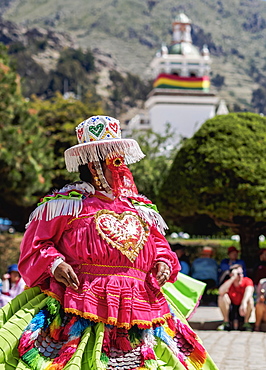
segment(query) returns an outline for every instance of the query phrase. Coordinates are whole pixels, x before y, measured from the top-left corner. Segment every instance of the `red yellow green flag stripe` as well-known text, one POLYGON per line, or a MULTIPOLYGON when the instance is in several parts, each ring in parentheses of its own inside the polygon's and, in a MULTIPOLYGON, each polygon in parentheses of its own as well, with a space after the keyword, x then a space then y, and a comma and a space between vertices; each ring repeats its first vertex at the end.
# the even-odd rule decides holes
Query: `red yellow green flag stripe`
POLYGON ((154 89, 155 88, 168 88, 183 89, 208 90, 209 90, 210 86, 210 81, 208 76, 196 77, 184 77, 175 75, 167 74, 160 74, 156 79, 153 84, 154 89))

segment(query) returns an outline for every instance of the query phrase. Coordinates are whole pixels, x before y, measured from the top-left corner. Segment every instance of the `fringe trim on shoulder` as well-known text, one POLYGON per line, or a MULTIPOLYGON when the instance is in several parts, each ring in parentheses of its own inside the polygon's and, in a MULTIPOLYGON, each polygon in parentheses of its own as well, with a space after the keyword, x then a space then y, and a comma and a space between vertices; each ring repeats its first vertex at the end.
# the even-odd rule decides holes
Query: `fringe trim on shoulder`
MULTIPOLYGON (((83 206, 82 199, 66 199, 60 198, 62 199, 52 199, 44 203, 39 205, 31 214, 28 222, 25 227, 27 229, 33 220, 42 220, 44 211, 46 210, 46 221, 49 221, 56 217, 64 215, 72 215, 73 217, 77 217, 81 211, 83 206)), ((58 191, 56 189, 53 193, 57 192, 62 193, 73 190, 81 191, 82 193, 93 194, 96 192, 93 186, 86 182, 80 181, 74 183, 65 185, 63 188, 58 191)))
POLYGON ((160 233, 163 235, 165 235, 165 230, 169 229, 168 228, 168 227, 164 220, 162 216, 154 210, 150 208, 144 207, 146 206, 142 206, 135 204, 134 205, 135 209, 137 210, 140 217, 150 225, 156 224, 155 225, 160 233))
POLYGON ((34 220, 42 220, 44 211, 46 211, 46 216, 45 221, 49 221, 56 217, 60 216, 71 215, 77 218, 82 209, 83 205, 82 199, 77 200, 69 199, 57 199, 55 200, 51 200, 48 202, 44 203, 39 206, 32 212, 26 225, 26 230, 30 224, 34 220))

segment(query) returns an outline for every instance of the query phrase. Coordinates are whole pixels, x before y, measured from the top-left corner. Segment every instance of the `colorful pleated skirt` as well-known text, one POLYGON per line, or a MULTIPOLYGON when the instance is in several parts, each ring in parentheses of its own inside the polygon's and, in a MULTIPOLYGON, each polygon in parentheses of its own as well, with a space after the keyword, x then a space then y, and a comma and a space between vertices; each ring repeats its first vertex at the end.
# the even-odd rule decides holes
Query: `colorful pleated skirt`
POLYGON ((193 279, 182 276, 175 285, 167 283, 163 289, 170 306, 172 317, 162 325, 157 325, 150 329, 140 329, 136 324, 128 330, 126 329, 94 322, 76 315, 65 312, 57 300, 42 293, 38 287, 27 289, 0 310, 0 369, 11 370, 15 369, 52 370, 68 369, 95 370, 109 370, 113 369, 128 370, 160 369, 165 370, 203 369, 217 370, 217 368, 203 347, 200 340, 187 323, 185 318, 191 313, 204 287, 193 279), (190 293, 191 299, 185 299, 190 293), (180 309, 177 303, 182 302, 180 309))

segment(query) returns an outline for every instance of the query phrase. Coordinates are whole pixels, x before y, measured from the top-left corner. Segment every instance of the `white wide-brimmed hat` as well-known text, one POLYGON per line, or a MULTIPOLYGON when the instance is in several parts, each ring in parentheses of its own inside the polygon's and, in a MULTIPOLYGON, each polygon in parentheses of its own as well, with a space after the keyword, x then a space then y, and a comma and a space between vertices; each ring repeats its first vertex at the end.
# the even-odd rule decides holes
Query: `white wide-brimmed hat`
POLYGON ((140 160, 145 156, 141 150, 137 142, 133 139, 122 138, 121 135, 120 122, 114 118, 106 116, 92 116, 79 124, 76 128, 76 132, 78 141, 78 144, 70 148, 65 151, 65 157, 66 167, 69 172, 78 172, 78 167, 89 162, 104 160, 109 157, 120 156, 124 157, 125 164, 129 164, 134 163, 140 160))

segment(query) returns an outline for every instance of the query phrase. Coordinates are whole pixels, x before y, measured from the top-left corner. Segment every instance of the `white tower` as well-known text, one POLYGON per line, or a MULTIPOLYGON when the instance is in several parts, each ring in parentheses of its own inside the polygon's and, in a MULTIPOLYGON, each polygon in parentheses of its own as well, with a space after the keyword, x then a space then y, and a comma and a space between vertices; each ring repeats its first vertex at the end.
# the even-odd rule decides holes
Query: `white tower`
POLYGON ((146 114, 144 114, 145 123, 144 127, 137 124, 137 119, 135 116, 129 123, 129 130, 131 125, 135 128, 140 129, 148 126, 158 133, 164 133, 166 124, 169 123, 179 137, 191 137, 207 119, 214 117, 216 113, 216 109, 219 99, 214 92, 210 90, 210 77, 209 79, 211 61, 208 48, 205 44, 201 51, 192 44, 191 31, 191 20, 183 13, 178 15, 172 24, 172 41, 170 46, 163 45, 154 58, 151 63, 151 67, 154 79, 153 90, 149 93, 148 98, 145 104, 146 114))

